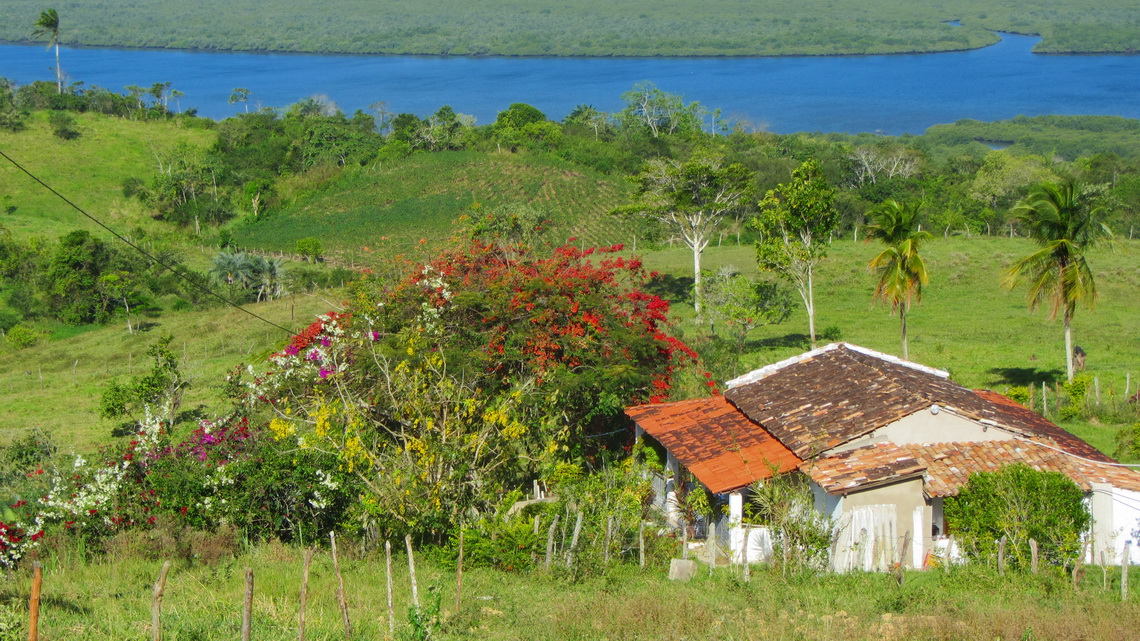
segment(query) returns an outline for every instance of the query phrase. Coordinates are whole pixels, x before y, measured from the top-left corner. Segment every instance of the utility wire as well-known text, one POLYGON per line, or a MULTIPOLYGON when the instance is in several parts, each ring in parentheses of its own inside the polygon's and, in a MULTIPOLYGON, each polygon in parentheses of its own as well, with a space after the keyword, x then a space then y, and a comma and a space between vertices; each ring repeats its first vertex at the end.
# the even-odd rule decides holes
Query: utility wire
POLYGON ((87 212, 50 186, 0 149, 0 154, 14 166, 48 191, 124 243, 201 291, 265 323, 290 335, 296 335, 295 331, 273 322, 247 309, 196 281, 174 267, 141 248, 87 212))

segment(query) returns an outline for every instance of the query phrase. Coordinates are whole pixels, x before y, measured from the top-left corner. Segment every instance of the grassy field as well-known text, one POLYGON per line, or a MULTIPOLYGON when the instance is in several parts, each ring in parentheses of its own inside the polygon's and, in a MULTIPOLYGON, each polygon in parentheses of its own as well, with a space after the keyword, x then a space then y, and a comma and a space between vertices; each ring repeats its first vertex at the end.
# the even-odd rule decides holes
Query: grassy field
POLYGON ((448 237, 460 215, 473 215, 510 203, 527 203, 550 212, 563 237, 579 236, 589 244, 618 243, 624 225, 607 215, 612 208, 627 201, 634 186, 618 177, 608 177, 582 167, 543 155, 464 151, 414 155, 400 160, 379 162, 333 174, 301 176, 285 187, 301 194, 265 220, 235 228, 234 239, 242 245, 271 250, 290 250, 297 239, 317 235, 328 249, 359 250, 363 245, 380 254, 409 251, 422 238, 436 240, 448 237), (562 212, 574 212, 573 218, 563 218, 562 212))
MULTIPOLYGON (((28 428, 40 428, 53 436, 65 451, 94 451, 98 446, 107 443, 118 422, 100 419, 97 412, 99 397, 112 379, 126 380, 149 370, 146 348, 165 333, 174 336, 171 348, 182 356, 180 367, 193 383, 183 400, 182 411, 201 409, 208 415, 219 403, 218 387, 227 371, 242 362, 262 363, 267 355, 281 346, 287 338, 283 333, 231 307, 204 311, 172 312, 146 322, 146 331, 128 334, 123 324, 81 328, 61 327, 49 340, 17 352, 5 343, 0 344, 0 370, 5 372, 0 388, 0 442, 7 442, 28 428)), ((288 328, 304 329, 316 314, 331 310, 330 304, 317 297, 303 295, 247 306, 250 310, 288 328)))
MULTIPOLYGON (((135 121, 93 114, 74 114, 81 136, 71 141, 53 136, 47 123, 48 111, 37 111, 29 121, 27 129, 16 134, 0 130, 0 148, 31 172, 84 209, 122 232, 127 232, 136 225, 148 226, 153 222, 137 200, 124 198, 121 188, 124 180, 133 177, 147 181, 156 171, 156 155, 165 154, 181 142, 203 147, 213 142, 213 133, 207 130, 180 126, 175 122, 135 121)), ((77 229, 84 229, 102 234, 98 227, 48 192, 6 161, 0 160, 0 223, 20 239, 35 235, 55 236, 77 229)))
MULTIPOLYGON (((1059 52, 1133 51, 1140 48, 1140 27, 1132 0, 1103 0, 1093 3, 1070 0, 1046 0, 1028 5, 1011 0, 957 0, 935 3, 876 0, 858 3, 838 3, 822 0, 717 3, 714 9, 692 0, 606 2, 601 0, 578 0, 573 2, 494 0, 484 2, 391 0, 381 7, 365 0, 334 0, 317 5, 283 0, 205 0, 193 4, 162 0, 136 0, 127 6, 79 0, 61 9, 62 41, 66 44, 214 49, 454 55, 649 56, 717 56, 858 54, 958 50, 979 47, 997 41, 991 30, 1043 34, 1040 50, 1059 52)), ((0 40, 27 39, 43 5, 35 0, 8 0, 7 20, 0 26, 0 40)))
MULTIPOLYGON (((782 579, 778 571, 755 568, 751 583, 743 583, 733 569, 721 568, 711 577, 702 569, 691 583, 665 580, 666 559, 655 560, 644 572, 629 564, 616 566, 603 575, 582 580, 471 569, 464 573, 461 606, 455 609, 455 574, 419 556, 416 563, 421 602, 438 594, 442 602, 442 627, 432 638, 506 640, 802 640, 1025 639, 1125 641, 1140 625, 1140 609, 1135 596, 1121 603, 1118 568, 1089 568, 1080 589, 1074 590, 1068 576, 1054 570, 1038 576, 1011 574, 1004 576, 981 566, 907 573, 901 587, 890 574, 827 575, 782 579)), ((253 639, 296 640, 301 563, 300 549, 270 543, 234 559, 211 565, 178 561, 169 575, 162 610, 163 638, 169 641, 205 641, 238 639, 246 566, 254 569, 253 639)), ((132 639, 150 637, 151 590, 161 563, 130 557, 84 562, 67 556, 48 561, 44 581, 40 637, 46 641, 132 639)), ((363 552, 342 543, 341 563, 354 639, 389 640, 383 553, 363 552)), ((344 639, 335 595, 336 579, 328 553, 319 551, 311 567, 305 638, 323 640, 344 639)), ((414 638, 406 621, 410 599, 406 557, 397 553, 394 560, 396 638, 414 638)), ((26 570, 0 586, 0 606, 20 617, 30 588, 26 570)))
MULTIPOLYGON (((5 441, 27 427, 40 426, 55 434, 65 445, 83 450, 95 447, 114 426, 95 417, 98 399, 109 378, 142 372, 144 348, 159 334, 171 333, 195 384, 185 408, 206 404, 222 374, 239 362, 256 362, 282 342, 279 333, 236 311, 226 310, 165 314, 150 331, 129 336, 121 325, 79 331, 19 352, 0 345, 0 369, 9 373, 0 384, 0 440, 5 441)), ((952 237, 932 240, 925 250, 931 277, 923 301, 909 315, 911 360, 947 370, 962 384, 1005 392, 1009 386, 1048 383, 1049 393, 1064 374, 1062 325, 1049 320, 1045 310, 1029 313, 1022 291, 1007 292, 999 283, 1002 270, 1016 257, 1029 253, 1032 244, 1022 239, 952 237)), ((1120 420, 1135 420, 1135 411, 1122 398, 1128 375, 1134 392, 1140 381, 1140 318, 1134 293, 1140 285, 1140 242, 1119 241, 1113 249, 1098 249, 1090 258, 1097 275, 1100 301, 1094 310, 1080 309, 1074 320, 1074 341, 1086 350, 1088 373, 1100 380, 1102 417, 1092 422, 1065 422, 1065 426, 1103 450, 1111 452, 1120 420)), ((873 280, 866 266, 876 247, 847 239, 837 239, 817 278, 817 328, 837 327, 843 340, 893 354, 900 353, 898 320, 888 309, 871 303, 873 280)), ((755 330, 738 360, 709 363, 720 381, 807 350, 806 315, 799 306, 788 322, 755 330)), ((288 299, 252 307, 275 321, 298 328, 332 306, 317 297, 288 299)), ((672 276, 683 286, 692 273, 687 249, 666 249, 642 252, 647 267, 672 276)), ((751 246, 727 245, 708 249, 703 266, 710 271, 729 264, 750 274, 756 266, 751 246)), ((673 306, 687 339, 696 340, 709 330, 695 325, 684 292, 675 288, 657 290, 680 301, 673 306)), ((324 297, 336 303, 335 293, 324 297)))

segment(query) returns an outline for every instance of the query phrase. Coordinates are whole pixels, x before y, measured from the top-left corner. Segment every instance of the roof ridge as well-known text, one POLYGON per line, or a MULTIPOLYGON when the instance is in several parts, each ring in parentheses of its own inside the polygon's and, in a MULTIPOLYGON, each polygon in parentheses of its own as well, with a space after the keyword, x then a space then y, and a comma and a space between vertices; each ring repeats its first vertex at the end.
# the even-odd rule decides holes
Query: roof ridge
POLYGON ((726 385, 729 389, 759 381, 785 368, 811 359, 828 352, 842 349, 846 349, 879 360, 906 367, 945 379, 949 379, 949 372, 927 366, 868 348, 844 342, 835 342, 762 367, 727 381, 726 385))

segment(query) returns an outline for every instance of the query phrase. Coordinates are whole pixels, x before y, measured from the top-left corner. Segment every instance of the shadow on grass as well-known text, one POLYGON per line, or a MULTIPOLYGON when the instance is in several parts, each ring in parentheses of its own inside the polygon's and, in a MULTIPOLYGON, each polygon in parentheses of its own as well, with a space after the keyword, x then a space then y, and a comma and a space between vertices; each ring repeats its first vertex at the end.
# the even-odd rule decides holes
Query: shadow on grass
POLYGON ((746 348, 750 351, 755 351, 768 349, 797 348, 807 351, 811 348, 810 338, 807 334, 797 333, 791 333, 786 335, 756 340, 749 340, 746 348))
POLYGON ((1043 381, 1050 384, 1061 380, 1065 373, 1059 368, 1046 369, 1027 367, 997 367, 986 371, 995 377, 989 383, 1026 387, 1033 384, 1038 384, 1043 381))
MULTIPOLYGON (((90 608, 80 605, 76 602, 59 596, 44 593, 40 599, 41 609, 50 608, 54 610, 65 611, 72 614, 83 615, 89 615, 93 613, 90 608)), ((13 597, 0 597, 0 606, 9 607, 17 606, 17 604, 26 606, 26 602, 23 598, 11 596, 13 597)), ((12 636, 12 637, 4 636, 5 639, 18 637, 12 636)), ((45 576, 45 584, 48 582, 45 576)), ((30 585, 30 578, 27 583, 30 585)))
POLYGON ((671 302, 687 301, 691 296, 694 281, 693 277, 678 277, 668 274, 659 274, 646 284, 645 289, 648 293, 656 295, 671 302))

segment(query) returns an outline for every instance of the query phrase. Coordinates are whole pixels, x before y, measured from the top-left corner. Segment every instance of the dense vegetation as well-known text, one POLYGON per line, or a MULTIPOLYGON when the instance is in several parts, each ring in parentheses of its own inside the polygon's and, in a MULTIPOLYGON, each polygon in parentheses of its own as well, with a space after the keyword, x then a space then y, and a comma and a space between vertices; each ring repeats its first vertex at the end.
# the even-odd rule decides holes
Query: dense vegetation
MULTIPOLYGON (((151 580, 146 559, 180 558, 179 571, 210 584, 209 594, 230 590, 235 554, 281 579, 280 560, 334 531, 344 538, 348 577, 371 582, 378 543, 411 534, 428 555, 428 596, 399 626, 410 637, 592 637, 607 624, 546 617, 538 633, 517 618, 499 622, 499 603, 439 616, 440 576, 457 561, 457 537, 464 537, 467 568, 493 568, 534 586, 574 590, 602 580, 625 606, 580 594, 580 604, 635 618, 677 541, 649 526, 647 470, 660 466, 655 454, 630 440, 621 409, 631 404, 717 393, 717 381, 800 352, 815 341, 845 340, 894 353, 899 335, 890 312, 871 307, 873 291, 904 314, 913 360, 948 369, 959 383, 1002 390, 1126 461, 1139 457, 1135 390, 1137 245, 1131 238, 1140 214, 1140 155, 1116 140, 1135 135, 1134 120, 1054 117, 945 126, 923 136, 777 135, 731 128, 716 112, 641 83, 623 96, 626 108, 610 115, 582 105, 561 123, 520 102, 483 127, 444 105, 433 115, 344 113, 320 97, 215 122, 170 110, 171 87, 133 88, 125 94, 42 83, 19 87, 0 81, 0 141, 34 172, 64 191, 89 193, 80 203, 178 270, 178 277, 41 195, 27 178, 6 167, 0 240, 0 367, 12 373, 0 382, 0 567, 23 569, 31 553, 42 553, 53 575, 66 566, 102 574, 101 558, 124 559, 135 569, 125 583, 151 580), (1116 232, 1115 244, 1079 247, 1102 299, 1098 308, 1065 314, 1086 352, 1085 371, 1065 381, 1060 330, 1000 284, 1043 237, 1028 210, 1046 214, 1041 185, 1065 184, 1067 208, 1116 232), (757 264, 787 274, 789 264, 810 259, 812 276, 803 300, 819 323, 815 331, 789 287, 758 279, 757 264), (215 301, 202 288, 248 304, 264 323, 215 301), (516 505, 533 482, 543 484, 551 500, 516 505), (633 573, 643 538, 650 570, 639 580, 633 573), (904 273, 891 287, 884 264, 904 273), (1013 143, 996 152, 978 140, 1013 143)), ((1113 637, 1095 613, 1135 616, 1104 594, 1074 591, 1073 539, 1084 525, 1074 489, 1069 529, 1009 528, 1002 502, 964 515, 958 531, 974 533, 972 566, 890 578, 828 577, 798 552, 750 586, 733 568, 700 583, 724 597, 692 637, 801 616, 797 637, 922 635, 953 622, 963 637, 1038 633, 991 596, 998 580, 1018 599, 1048 598, 1034 622, 1046 636, 1113 637), (986 567, 997 532, 1011 537, 1019 554, 1025 536, 1040 538, 1049 567, 1037 577, 996 578, 986 567), (755 618, 721 608, 746 598, 755 618), (988 602, 975 617, 980 592, 962 586, 981 582, 988 602), (783 587, 757 602, 755 584, 783 587)), ((177 638, 232 637, 232 620, 220 613, 173 618, 177 638)), ((1059 496, 1055 481, 1016 471, 1012 483, 972 481, 981 496, 1008 486, 1059 496)), ((660 608, 649 626, 613 628, 612 636, 656 638, 680 625, 660 608)), ((86 614, 69 619, 53 607, 54 621, 93 637, 105 634, 86 614)), ((16 629, 8 586, 0 596, 0 632, 16 629)), ((685 509, 708 516, 717 502, 695 491, 685 509)), ((826 551, 828 530, 814 527, 803 545, 826 551)), ((274 635, 292 634, 283 608, 273 606, 274 635)), ((100 599, 86 586, 65 597, 86 607, 100 599)), ((118 622, 135 619, 133 600, 113 605, 118 622)), ((778 500, 751 517, 775 524, 778 500)), ((384 634, 376 617, 358 620, 358 630, 384 634)))
MULTIPOLYGON (((419 3, 408 0, 387 3, 382 9, 362 0, 341 0, 309 6, 278 0, 257 3, 208 1, 191 5, 165 0, 142 0, 119 8, 85 0, 60 8, 60 39, 63 44, 211 49, 454 55, 668 56, 709 56, 861 54, 971 49, 997 41, 993 30, 1044 35, 1038 50, 1050 52, 1122 52, 1140 49, 1140 22, 1129 0, 1106 0, 1095 4, 1073 0, 1053 0, 1028 6, 1012 1, 957 0, 951 3, 897 3, 882 1, 837 6, 824 0, 766 3, 725 3, 712 12, 692 1, 679 0, 663 3, 582 1, 571 3, 543 2, 419 3)), ((13 0, 8 3, 8 18, 0 28, 0 40, 26 41, 44 4, 33 0, 13 0)))

